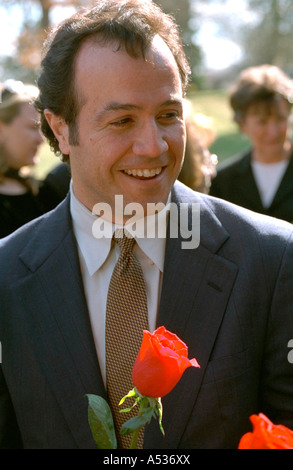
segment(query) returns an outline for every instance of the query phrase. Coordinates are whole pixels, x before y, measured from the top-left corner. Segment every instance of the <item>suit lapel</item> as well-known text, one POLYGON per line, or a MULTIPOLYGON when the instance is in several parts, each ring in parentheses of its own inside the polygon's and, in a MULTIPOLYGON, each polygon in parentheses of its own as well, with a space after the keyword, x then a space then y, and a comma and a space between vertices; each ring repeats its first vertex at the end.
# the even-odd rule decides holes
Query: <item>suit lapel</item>
POLYGON ((54 223, 47 227, 46 237, 36 237, 32 242, 33 252, 30 246, 26 247, 22 256, 22 260, 29 268, 31 272, 19 285, 13 287, 13 296, 21 295, 25 304, 23 310, 27 314, 24 323, 42 369, 47 378, 78 445, 82 448, 95 447, 92 439, 87 421, 87 401, 84 395, 90 393, 106 396, 96 355, 81 278, 77 252, 72 232, 69 228, 68 222, 64 223, 64 219, 68 218, 68 211, 59 210, 59 217, 55 216, 54 223), (50 250, 45 245, 49 240, 53 241, 50 250), (42 252, 42 257, 36 254, 42 252), (66 226, 68 230, 62 230, 66 226))
POLYGON ((157 423, 151 423, 145 434, 146 446, 154 446, 158 448, 176 448, 180 445, 180 441, 192 410, 195 405, 197 396, 221 323, 237 272, 237 267, 227 260, 217 255, 216 252, 229 236, 222 227, 217 219, 208 212, 202 203, 200 212, 205 212, 205 216, 200 219, 206 222, 201 227, 201 243, 198 248, 191 250, 181 248, 182 239, 168 238, 167 243, 162 293, 158 321, 158 326, 163 325, 169 330, 175 333, 187 344, 189 351, 189 358, 196 357, 201 367, 197 369, 190 368, 185 371, 182 378, 171 393, 163 398, 163 425, 167 436, 162 437, 157 423))

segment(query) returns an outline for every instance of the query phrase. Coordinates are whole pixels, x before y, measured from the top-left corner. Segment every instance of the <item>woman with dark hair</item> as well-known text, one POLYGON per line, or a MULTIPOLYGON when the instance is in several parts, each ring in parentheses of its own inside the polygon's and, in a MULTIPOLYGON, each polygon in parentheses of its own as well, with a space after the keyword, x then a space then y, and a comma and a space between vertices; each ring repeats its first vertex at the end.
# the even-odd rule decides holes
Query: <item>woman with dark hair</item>
POLYGON ((293 98, 293 81, 280 68, 270 65, 262 65, 243 70, 230 93, 230 105, 234 114, 234 120, 238 124, 240 131, 248 137, 251 147, 247 152, 228 159, 219 165, 216 176, 211 185, 210 195, 222 198, 251 210, 285 220, 293 223, 293 151, 291 137, 291 113, 293 98))

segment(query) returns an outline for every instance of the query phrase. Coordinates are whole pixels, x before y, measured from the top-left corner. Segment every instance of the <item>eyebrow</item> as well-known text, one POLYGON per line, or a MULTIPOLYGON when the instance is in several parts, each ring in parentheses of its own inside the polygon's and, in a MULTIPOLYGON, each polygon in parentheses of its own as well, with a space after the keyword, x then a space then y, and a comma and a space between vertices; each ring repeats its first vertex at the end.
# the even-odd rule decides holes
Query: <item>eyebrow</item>
MULTIPOLYGON (((107 114, 110 112, 115 111, 129 111, 138 110, 142 109, 142 106, 132 104, 115 102, 111 102, 105 106, 95 117, 96 122, 97 121, 101 119, 107 114)), ((183 107, 183 103, 181 100, 177 99, 169 99, 160 105, 160 107, 169 106, 176 106, 183 107)))
POLYGON ((100 112, 99 111, 95 117, 95 121, 99 121, 99 120, 103 119, 104 116, 113 111, 130 111, 140 109, 140 107, 139 106, 125 103, 113 102, 107 104, 100 112))

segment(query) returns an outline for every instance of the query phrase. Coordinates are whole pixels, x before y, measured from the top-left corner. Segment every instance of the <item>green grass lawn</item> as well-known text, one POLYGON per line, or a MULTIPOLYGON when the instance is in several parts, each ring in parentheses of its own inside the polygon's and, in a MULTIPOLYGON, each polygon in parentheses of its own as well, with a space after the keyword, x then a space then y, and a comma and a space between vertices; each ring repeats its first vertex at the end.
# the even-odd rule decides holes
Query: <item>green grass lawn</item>
POLYGON ((241 152, 250 147, 248 139, 244 135, 239 132, 238 127, 234 121, 232 112, 229 106, 227 94, 225 91, 215 90, 210 91, 194 92, 187 97, 192 101, 194 112, 202 113, 212 119, 213 127, 215 134, 215 140, 210 148, 211 152, 217 154, 219 162, 225 159, 241 152))
MULTIPOLYGON (((192 102, 194 112, 202 113, 212 119, 213 127, 216 137, 215 141, 210 148, 211 152, 217 154, 219 162, 244 150, 249 147, 249 142, 238 130, 238 128, 233 121, 232 114, 229 106, 226 92, 217 90, 213 91, 200 91, 191 93, 188 97, 192 102)), ((39 154, 40 160, 34 171, 37 177, 42 178, 56 165, 59 163, 59 158, 52 153, 48 145, 45 142, 42 146, 39 154)))
POLYGON ((41 146, 38 154, 39 162, 33 169, 33 172, 36 177, 40 179, 43 179, 50 170, 59 163, 60 163, 60 159, 52 152, 49 146, 45 141, 41 146))

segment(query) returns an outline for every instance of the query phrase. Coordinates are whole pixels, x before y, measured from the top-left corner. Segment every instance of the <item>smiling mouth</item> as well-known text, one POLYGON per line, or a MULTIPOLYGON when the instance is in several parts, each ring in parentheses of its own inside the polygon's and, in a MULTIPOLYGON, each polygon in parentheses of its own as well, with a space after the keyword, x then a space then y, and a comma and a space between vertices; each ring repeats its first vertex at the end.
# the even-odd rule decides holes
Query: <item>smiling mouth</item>
POLYGON ((158 175, 162 172, 162 167, 157 167, 159 168, 149 169, 129 169, 123 170, 124 173, 130 176, 138 178, 143 178, 145 179, 152 178, 158 175))

